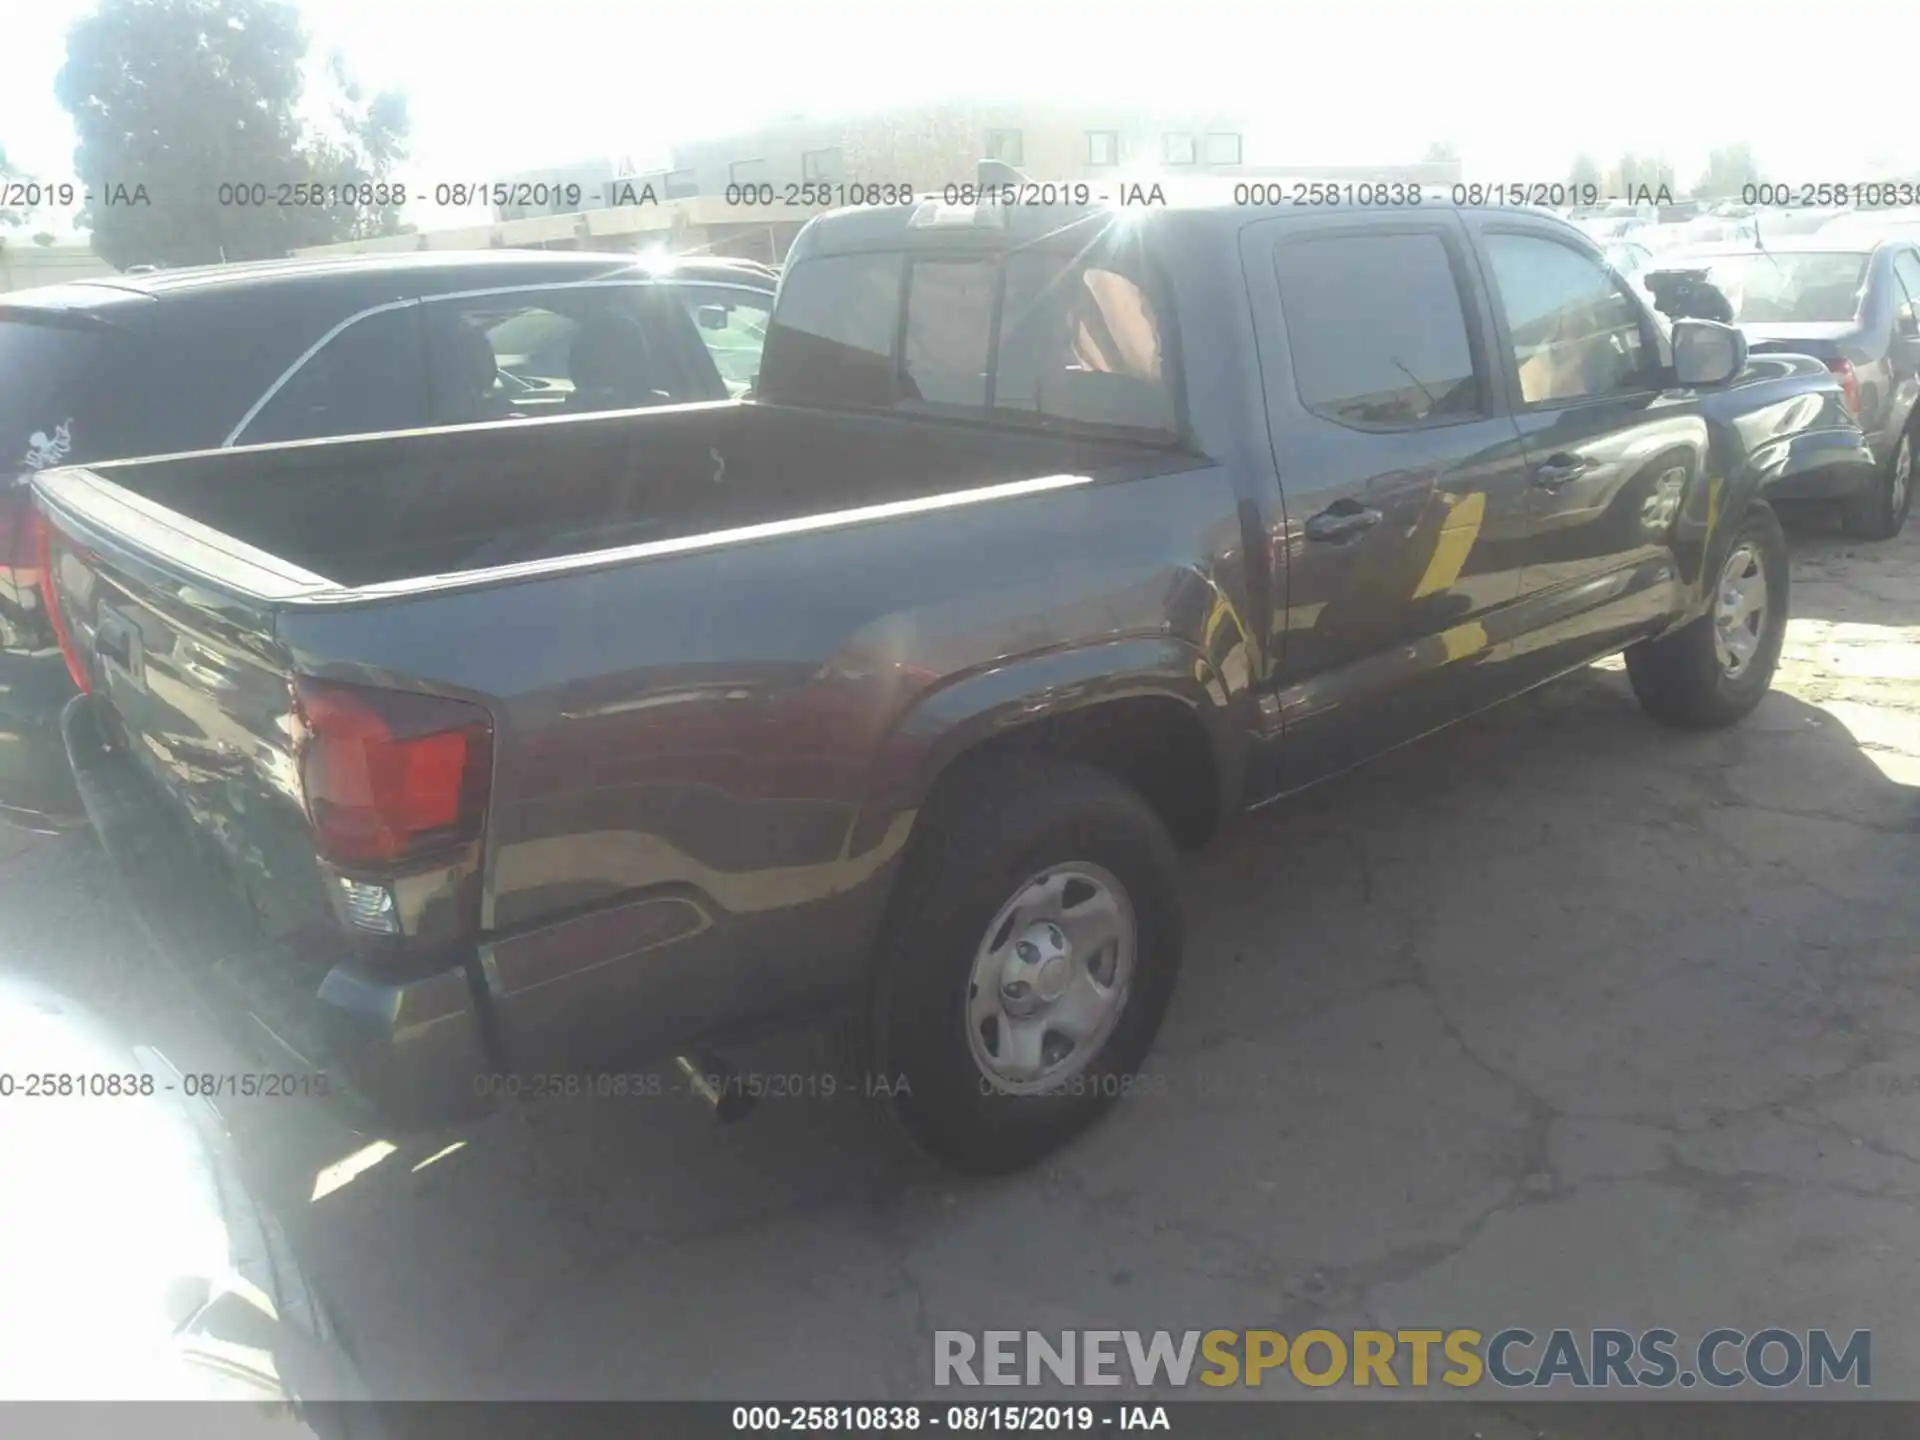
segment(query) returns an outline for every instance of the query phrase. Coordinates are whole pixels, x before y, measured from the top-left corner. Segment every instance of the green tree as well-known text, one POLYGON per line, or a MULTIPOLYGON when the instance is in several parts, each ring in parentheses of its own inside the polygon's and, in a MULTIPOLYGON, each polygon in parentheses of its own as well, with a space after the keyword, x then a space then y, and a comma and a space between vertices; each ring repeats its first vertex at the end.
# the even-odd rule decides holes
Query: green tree
POLYGON ((1583 152, 1574 157, 1569 170, 1568 183, 1576 187, 1592 186, 1596 194, 1604 190, 1606 179, 1597 161, 1589 154, 1583 152))
POLYGON ((1746 186, 1760 181, 1760 171, 1750 146, 1744 141, 1710 150, 1706 171, 1694 187, 1693 194, 1700 198, 1738 198, 1746 186))
POLYGON ((407 151, 408 119, 404 97, 392 93, 365 98, 335 56, 326 73, 335 86, 332 135, 299 120, 309 40, 293 7, 282 0, 101 0, 99 9, 71 27, 65 64, 55 81, 55 95, 72 116, 78 139, 74 172, 94 196, 78 218, 92 230, 94 251, 117 268, 137 263, 185 264, 279 256, 294 248, 398 228, 392 207, 276 205, 283 184, 333 185, 384 178, 407 151), (266 204, 220 203, 221 185, 249 187, 266 204))

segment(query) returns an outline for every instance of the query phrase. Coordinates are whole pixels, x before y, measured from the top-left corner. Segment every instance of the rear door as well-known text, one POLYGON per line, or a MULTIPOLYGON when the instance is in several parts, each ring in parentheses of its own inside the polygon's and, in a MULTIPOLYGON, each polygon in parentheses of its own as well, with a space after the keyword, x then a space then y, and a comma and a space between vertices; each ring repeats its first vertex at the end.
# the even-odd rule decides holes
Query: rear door
POLYGON ((1519 563, 1526 532, 1526 477, 1519 439, 1489 365, 1490 324, 1464 232, 1451 212, 1393 218, 1337 216, 1257 222, 1242 233, 1242 252, 1260 326, 1271 323, 1262 293, 1276 297, 1280 329, 1259 336, 1262 367, 1286 512, 1286 601, 1276 702, 1285 732, 1280 786, 1295 788, 1464 714, 1500 693, 1497 668, 1519 590, 1519 563))
POLYGON ((1581 236, 1522 215, 1470 218, 1479 235, 1493 303, 1503 385, 1507 386, 1527 454, 1527 536, 1521 582, 1527 628, 1522 669, 1546 673, 1613 647, 1622 636, 1655 624, 1673 604, 1672 527, 1683 497, 1706 465, 1708 432, 1692 393, 1664 389, 1665 342, 1650 313, 1581 236))

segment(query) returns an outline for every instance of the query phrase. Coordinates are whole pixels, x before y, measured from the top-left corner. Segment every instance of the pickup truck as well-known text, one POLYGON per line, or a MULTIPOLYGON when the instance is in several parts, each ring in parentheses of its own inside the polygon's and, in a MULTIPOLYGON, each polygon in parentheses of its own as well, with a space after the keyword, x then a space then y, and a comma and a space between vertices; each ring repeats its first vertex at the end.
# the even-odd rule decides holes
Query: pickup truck
POLYGON ((741 400, 186 454, 39 473, 40 564, 77 696, 62 719, 81 799, 161 948, 256 1052, 305 1073, 388 1133, 467 1117, 513 1094, 594 1092, 638 1060, 703 1056, 770 1027, 854 1020, 865 1078, 937 1158, 972 1172, 1030 1163, 1107 1109, 1149 1053, 1183 949, 1177 856, 1227 819, 1616 651, 1653 717, 1692 728, 1737 722, 1768 689, 1788 613, 1786 548, 1763 487, 1804 470, 1872 464, 1834 377, 1815 359, 1747 355, 1737 330, 1702 320, 1665 325, 1571 225, 1531 210, 1180 205, 1149 209, 1024 207, 991 190, 970 206, 937 199, 819 216, 797 238, 782 275, 754 392, 741 400))

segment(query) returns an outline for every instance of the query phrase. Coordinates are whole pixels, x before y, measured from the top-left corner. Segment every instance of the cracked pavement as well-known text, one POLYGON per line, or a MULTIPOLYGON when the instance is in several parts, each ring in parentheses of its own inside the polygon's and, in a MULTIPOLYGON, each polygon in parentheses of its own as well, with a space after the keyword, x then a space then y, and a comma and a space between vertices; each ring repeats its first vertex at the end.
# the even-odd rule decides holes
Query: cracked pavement
MULTIPOLYGON (((1640 716, 1617 663, 1600 666, 1236 824, 1189 864, 1190 943, 1183 982, 1141 1088, 1093 1133, 1034 1172, 1001 1181, 956 1181, 921 1159, 858 1099, 775 1099, 729 1128, 680 1097, 567 1102, 401 1150, 312 1201, 314 1168, 356 1145, 279 1101, 270 1169, 375 1393, 395 1397, 899 1397, 930 1394, 934 1328, 1478 1327, 1676 1329, 1686 1342, 1713 1326, 1872 1328, 1876 1398, 1920 1396, 1920 523, 1884 546, 1795 531, 1793 619, 1775 692, 1742 728, 1709 736, 1666 732, 1640 716)), ((0 962, 75 981, 140 954, 101 860, 87 844, 0 835, 0 962)), ((768 1074, 823 1069, 824 1042, 797 1036, 731 1058, 768 1074)))

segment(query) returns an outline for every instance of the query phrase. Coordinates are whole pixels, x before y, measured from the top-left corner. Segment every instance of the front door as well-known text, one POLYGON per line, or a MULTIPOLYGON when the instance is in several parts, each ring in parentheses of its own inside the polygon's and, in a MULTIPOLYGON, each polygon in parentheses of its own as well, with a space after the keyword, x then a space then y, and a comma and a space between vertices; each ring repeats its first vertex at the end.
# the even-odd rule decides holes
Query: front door
POLYGON ((1604 652, 1671 613, 1677 576, 1673 555, 1674 521, 1709 456, 1708 431, 1692 392, 1670 389, 1654 318, 1584 240, 1560 227, 1508 215, 1480 224, 1501 355, 1502 380, 1509 388, 1528 463, 1528 537, 1521 586, 1527 631, 1516 659, 1522 678, 1537 678, 1604 652))

